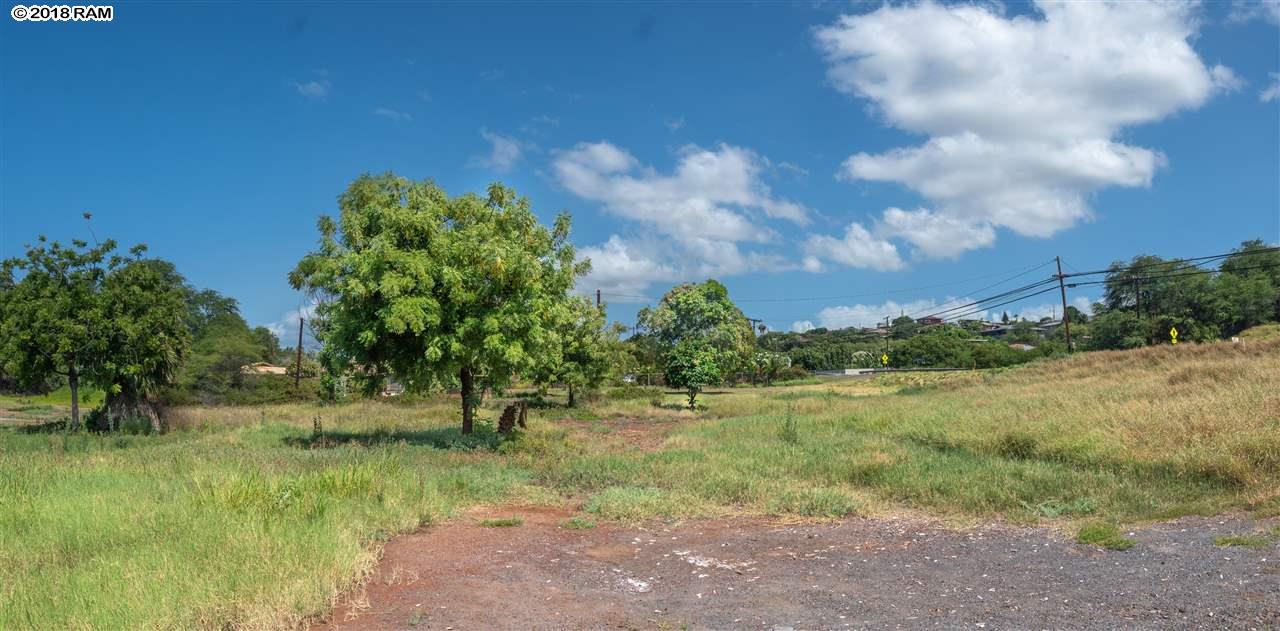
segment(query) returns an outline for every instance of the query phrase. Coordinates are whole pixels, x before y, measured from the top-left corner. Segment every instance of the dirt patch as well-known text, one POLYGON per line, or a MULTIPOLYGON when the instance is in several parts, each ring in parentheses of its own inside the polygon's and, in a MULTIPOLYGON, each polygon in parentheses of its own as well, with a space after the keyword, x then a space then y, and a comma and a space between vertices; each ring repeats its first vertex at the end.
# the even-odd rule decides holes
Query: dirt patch
POLYGON ((919 519, 853 519, 833 524, 780 524, 756 517, 633 528, 603 525, 588 530, 561 527, 573 514, 563 510, 507 508, 480 512, 391 542, 360 606, 339 608, 325 629, 821 629, 881 627, 1059 628, 1276 627, 1280 622, 1280 548, 1224 548, 1213 545, 1214 536, 1255 531, 1261 525, 1241 519, 1185 519, 1134 531, 1139 546, 1126 552, 1105 551, 1065 541, 1048 530, 999 526, 956 531, 919 519), (522 527, 480 528, 480 519, 522 517, 522 527))
POLYGON ((680 421, 662 421, 624 417, 589 421, 566 419, 556 421, 557 426, 567 429, 572 437, 593 442, 610 443, 616 447, 646 451, 657 451, 671 432, 680 425, 680 421))

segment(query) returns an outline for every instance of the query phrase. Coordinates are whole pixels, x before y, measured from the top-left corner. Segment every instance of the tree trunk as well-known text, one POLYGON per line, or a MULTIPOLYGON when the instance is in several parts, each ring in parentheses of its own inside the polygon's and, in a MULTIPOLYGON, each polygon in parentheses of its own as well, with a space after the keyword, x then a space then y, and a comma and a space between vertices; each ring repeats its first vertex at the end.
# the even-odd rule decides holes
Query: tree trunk
POLYGON ((107 422, 110 430, 118 430, 123 419, 146 419, 153 433, 162 433, 165 429, 160 412, 154 404, 143 396, 128 396, 124 394, 114 394, 108 393, 105 404, 107 422))
POLYGON ((69 370, 68 379, 68 384, 71 396, 71 423, 70 427, 71 431, 79 431, 80 427, 79 394, 78 395, 79 385, 78 373, 75 368, 69 370))
POLYGON ((695 410, 695 402, 698 391, 691 388, 688 392, 689 404, 689 408, 691 411, 695 410))
POLYGON ((462 434, 471 434, 473 430, 473 410, 474 386, 473 375, 471 371, 467 366, 460 369, 461 394, 463 410, 462 417, 462 434))
POLYGON ((568 394, 568 407, 572 408, 576 406, 575 390, 573 384, 567 384, 568 394))

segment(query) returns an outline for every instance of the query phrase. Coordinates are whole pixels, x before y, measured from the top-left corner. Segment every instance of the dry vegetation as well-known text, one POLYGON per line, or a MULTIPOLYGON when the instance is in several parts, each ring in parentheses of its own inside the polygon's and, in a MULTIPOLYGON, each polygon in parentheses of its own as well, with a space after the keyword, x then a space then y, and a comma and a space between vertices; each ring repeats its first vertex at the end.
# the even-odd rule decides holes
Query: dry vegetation
MULTIPOLYGON (((682 394, 632 388, 568 411, 552 402, 534 408, 531 429, 507 441, 484 428, 471 438, 460 435, 456 400, 440 400, 173 410, 174 431, 162 436, 93 436, 0 431, 0 628, 240 627, 271 628, 300 625, 368 571, 381 539, 446 517, 467 506, 515 501, 577 507, 577 525, 750 512, 809 518, 910 509, 962 520, 996 518, 1084 527, 1091 541, 1117 523, 1238 509, 1280 515, 1280 339, 1249 339, 1243 344, 1220 343, 1089 354, 997 372, 909 375, 760 389, 725 389, 706 394, 698 411, 681 410, 682 394)), ((500 400, 493 400, 481 416, 495 418, 500 400)))

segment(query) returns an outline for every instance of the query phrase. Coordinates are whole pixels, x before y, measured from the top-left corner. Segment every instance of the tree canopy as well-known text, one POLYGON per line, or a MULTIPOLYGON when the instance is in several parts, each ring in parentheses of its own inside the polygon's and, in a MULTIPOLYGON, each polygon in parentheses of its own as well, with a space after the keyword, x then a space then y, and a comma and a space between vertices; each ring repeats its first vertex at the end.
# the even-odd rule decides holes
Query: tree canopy
POLYGON ((27 246, 24 256, 7 259, 0 266, 0 362, 23 388, 40 388, 56 378, 64 378, 71 392, 71 429, 81 428, 79 402, 81 386, 88 384, 107 392, 106 420, 109 424, 120 415, 144 415, 157 430, 161 421, 145 397, 172 380, 176 370, 185 357, 190 341, 185 319, 181 277, 168 262, 143 258, 146 248, 140 244, 130 249, 128 257, 115 253, 116 242, 109 240, 93 246, 76 239, 68 247, 41 237, 36 246, 27 246))
POLYGON ((538 222, 527 200, 499 183, 490 186, 485 197, 470 193, 452 198, 430 181, 415 182, 389 173, 381 176, 362 175, 339 198, 339 218, 320 217, 320 248, 304 257, 290 274, 290 284, 313 294, 320 300, 315 318, 327 365, 352 370, 365 392, 375 392, 387 378, 396 377, 410 392, 457 384, 462 390, 462 432, 471 433, 479 387, 503 387, 517 372, 535 369, 544 356, 561 354, 555 327, 566 318, 566 296, 576 277, 589 270, 589 262, 577 262, 569 240, 570 218, 562 213, 549 230, 538 222))

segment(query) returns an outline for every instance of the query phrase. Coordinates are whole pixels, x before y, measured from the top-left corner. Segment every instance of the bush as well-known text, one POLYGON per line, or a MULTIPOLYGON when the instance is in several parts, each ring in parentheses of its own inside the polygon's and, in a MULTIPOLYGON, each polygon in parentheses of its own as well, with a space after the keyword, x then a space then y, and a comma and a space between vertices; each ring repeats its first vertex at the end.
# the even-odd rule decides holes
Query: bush
POLYGON ((609 388, 604 391, 604 398, 610 400, 643 400, 647 399, 651 400, 656 397, 660 399, 664 394, 664 389, 654 386, 642 386, 634 384, 628 384, 624 386, 609 388))
POLYGON ((810 378, 810 373, 802 367, 793 365, 778 372, 777 381, 787 381, 805 379, 810 378))

